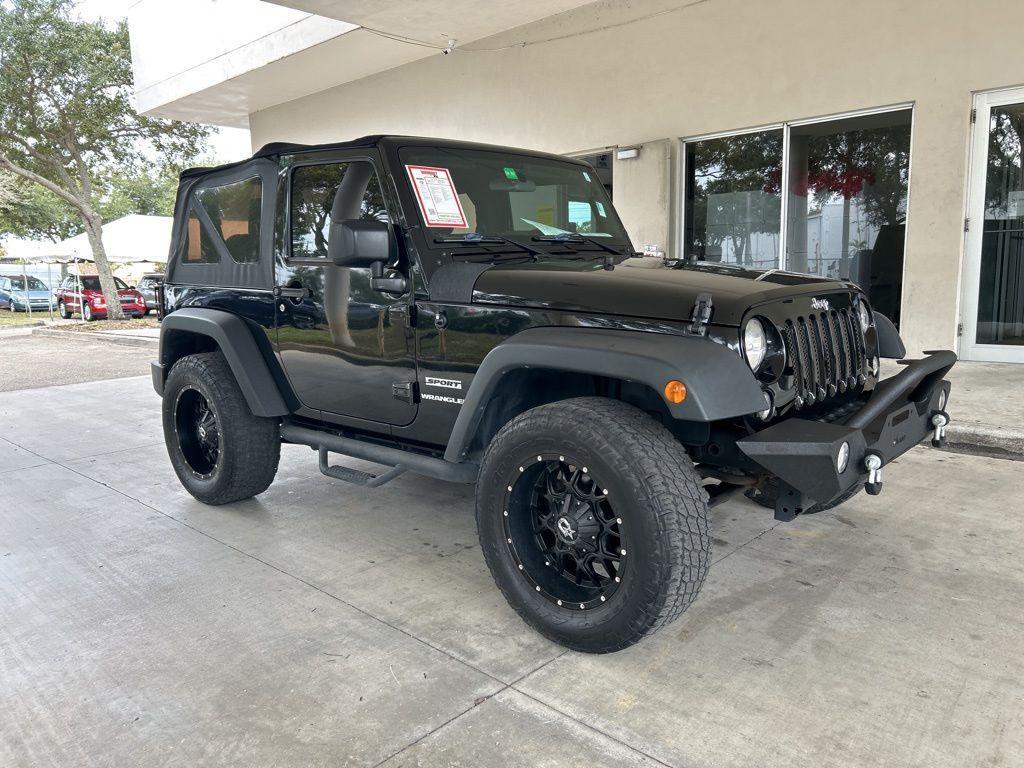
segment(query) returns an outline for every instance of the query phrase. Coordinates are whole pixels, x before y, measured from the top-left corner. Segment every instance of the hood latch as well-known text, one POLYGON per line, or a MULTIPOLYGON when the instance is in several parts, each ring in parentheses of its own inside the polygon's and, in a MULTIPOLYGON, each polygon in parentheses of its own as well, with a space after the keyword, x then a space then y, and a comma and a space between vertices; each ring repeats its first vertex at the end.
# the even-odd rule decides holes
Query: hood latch
POLYGON ((711 317, 713 306, 711 293, 706 292, 698 295, 692 310, 690 332, 697 335, 704 335, 706 326, 711 317))

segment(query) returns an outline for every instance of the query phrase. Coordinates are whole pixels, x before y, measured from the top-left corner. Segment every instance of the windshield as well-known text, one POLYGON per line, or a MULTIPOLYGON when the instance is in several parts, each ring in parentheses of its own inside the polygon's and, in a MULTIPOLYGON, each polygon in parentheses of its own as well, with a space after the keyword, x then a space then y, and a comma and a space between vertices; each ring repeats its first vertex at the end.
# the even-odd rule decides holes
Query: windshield
MULTIPOLYGON (((31 275, 28 279, 28 290, 33 291, 43 291, 48 290, 45 284, 41 280, 31 275)), ((9 277, 11 284, 11 288, 15 290, 25 290, 25 278, 20 276, 9 277)))
POLYGON ((536 237, 581 235, 612 244, 626 245, 628 238, 612 206, 607 192, 593 170, 572 162, 497 152, 426 147, 407 147, 398 152, 415 195, 430 246, 447 247, 435 240, 474 234, 489 237, 511 238, 529 243, 536 237))
MULTIPOLYGON (((94 276, 85 276, 80 278, 82 287, 83 289, 88 290, 100 291, 101 289, 99 278, 94 276)), ((117 290, 123 290, 129 288, 120 278, 114 277, 117 290)))

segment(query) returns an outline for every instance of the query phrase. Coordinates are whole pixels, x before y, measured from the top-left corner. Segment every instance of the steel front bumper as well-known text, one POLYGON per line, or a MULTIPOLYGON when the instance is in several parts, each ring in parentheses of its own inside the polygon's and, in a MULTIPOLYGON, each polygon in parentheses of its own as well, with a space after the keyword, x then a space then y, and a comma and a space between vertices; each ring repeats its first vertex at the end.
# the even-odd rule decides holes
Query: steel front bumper
POLYGON ((912 361, 897 375, 880 382, 854 413, 839 421, 819 421, 791 418, 736 442, 743 453, 779 480, 780 490, 776 506, 776 519, 790 520, 812 504, 825 505, 858 484, 864 483, 870 494, 881 491, 881 468, 929 436, 937 446, 942 443, 949 418, 946 412, 950 386, 943 378, 958 359, 952 351, 928 352, 923 359, 912 361), (844 468, 840 460, 845 444, 849 453, 844 468))

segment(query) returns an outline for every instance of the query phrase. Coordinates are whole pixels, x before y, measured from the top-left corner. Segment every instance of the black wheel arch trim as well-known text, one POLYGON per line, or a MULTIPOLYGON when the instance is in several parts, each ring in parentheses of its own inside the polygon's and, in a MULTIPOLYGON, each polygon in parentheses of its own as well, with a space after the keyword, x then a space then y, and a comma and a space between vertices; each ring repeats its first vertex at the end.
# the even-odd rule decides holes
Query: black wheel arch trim
POLYGON ((667 381, 678 379, 687 386, 687 396, 681 404, 665 403, 672 417, 680 420, 708 422, 754 413, 766 407, 763 392, 749 368, 736 351, 707 338, 624 330, 559 326, 527 329, 505 340, 487 354, 475 374, 453 428, 445 453, 446 461, 460 461, 464 459, 481 421, 485 409, 504 374, 524 367, 590 374, 645 384, 661 395, 667 381))
POLYGON ((195 335, 207 337, 215 343, 226 359, 253 414, 262 417, 279 417, 293 412, 299 408, 299 401, 289 387, 266 336, 262 331, 254 332, 246 319, 226 311, 206 308, 187 307, 172 312, 164 317, 161 324, 159 359, 152 367, 153 384, 158 394, 162 394, 164 381, 170 368, 177 359, 175 338, 181 335, 195 335))

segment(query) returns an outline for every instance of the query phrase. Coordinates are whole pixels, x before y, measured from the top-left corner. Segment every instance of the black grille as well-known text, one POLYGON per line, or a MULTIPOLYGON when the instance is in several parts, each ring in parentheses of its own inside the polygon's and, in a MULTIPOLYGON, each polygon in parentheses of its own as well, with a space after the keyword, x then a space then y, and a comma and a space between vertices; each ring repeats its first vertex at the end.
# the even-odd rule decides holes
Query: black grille
POLYGON ((866 364, 866 353, 856 311, 852 308, 819 312, 787 320, 781 329, 797 395, 807 404, 819 402, 863 383, 866 364))

